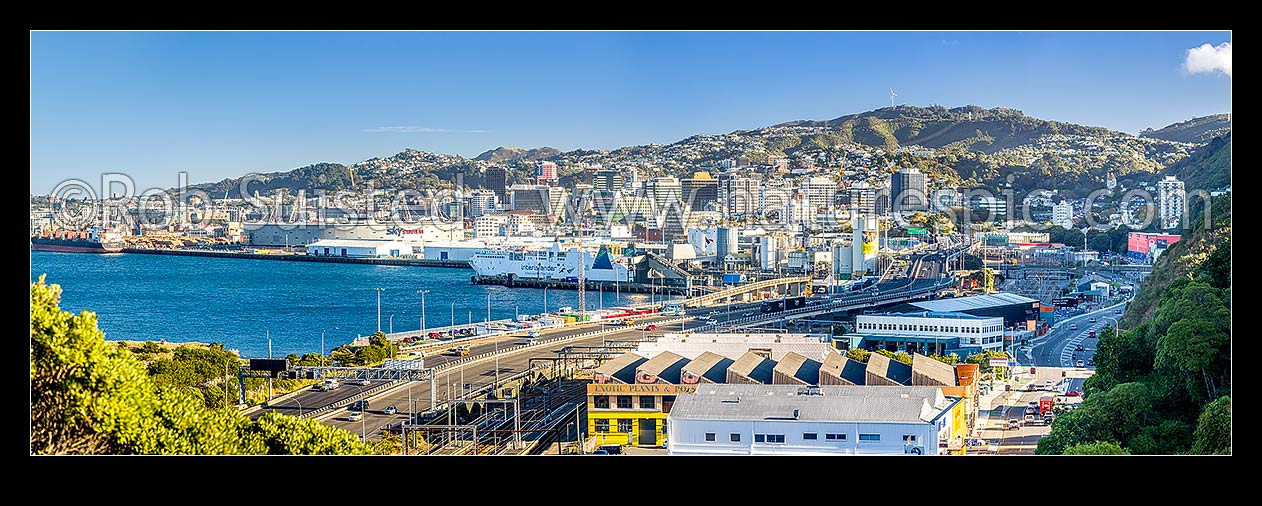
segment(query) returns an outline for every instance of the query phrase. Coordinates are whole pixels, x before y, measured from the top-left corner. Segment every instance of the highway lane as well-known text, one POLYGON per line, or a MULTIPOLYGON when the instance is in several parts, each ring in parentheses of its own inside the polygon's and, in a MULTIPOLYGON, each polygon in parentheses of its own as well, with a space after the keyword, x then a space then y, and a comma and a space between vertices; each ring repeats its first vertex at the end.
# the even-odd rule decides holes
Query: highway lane
MULTIPOLYGON (((363 420, 353 422, 347 419, 348 411, 343 408, 335 411, 335 415, 321 421, 328 425, 341 428, 354 433, 362 432, 370 437, 386 425, 399 422, 407 418, 410 399, 416 413, 430 409, 430 381, 412 382, 410 397, 408 388, 395 389, 389 394, 375 396, 370 399, 370 408, 363 420), (395 405, 400 412, 395 415, 386 415, 381 412, 388 405, 395 405)), ((564 343, 542 346, 523 352, 500 357, 498 362, 500 379, 525 371, 531 358, 556 358, 558 351, 567 346, 598 346, 608 340, 641 338, 679 330, 659 327, 656 331, 645 331, 643 327, 656 321, 675 317, 673 315, 638 319, 636 325, 628 326, 621 332, 596 336, 564 343)), ((495 382, 496 361, 492 359, 479 363, 465 365, 439 372, 434 387, 434 396, 437 404, 441 404, 448 399, 459 399, 466 383, 473 390, 495 382)), ((543 337, 568 336, 592 330, 597 326, 588 326, 584 328, 566 329, 543 337)), ((495 350, 484 346, 471 351, 471 355, 495 350)), ((508 346, 525 343, 524 339, 516 337, 516 342, 509 342, 508 346)), ((693 317, 685 324, 691 327, 696 324, 693 317)))
POLYGON ((1034 366, 1074 367, 1077 360, 1083 360, 1084 364, 1092 358, 1098 339, 1087 338, 1091 331, 1097 332, 1097 337, 1103 328, 1113 325, 1120 316, 1114 312, 1119 310, 1124 312, 1126 301, 1119 304, 1114 304, 1065 320, 1044 336, 1032 340, 1033 348, 1023 354, 1026 360, 1017 359, 1023 363, 1028 363, 1031 359, 1034 366), (1084 352, 1076 352, 1075 348, 1081 344, 1084 348, 1084 352), (1096 323, 1089 322, 1092 317, 1096 318, 1096 323), (1077 329, 1071 329, 1076 325, 1077 329))

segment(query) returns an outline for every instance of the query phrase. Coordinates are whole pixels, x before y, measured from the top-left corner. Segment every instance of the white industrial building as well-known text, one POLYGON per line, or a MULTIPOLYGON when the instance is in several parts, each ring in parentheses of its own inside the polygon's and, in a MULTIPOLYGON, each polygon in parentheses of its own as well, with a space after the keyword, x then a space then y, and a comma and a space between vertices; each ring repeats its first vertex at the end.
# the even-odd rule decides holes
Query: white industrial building
POLYGON ((919 386, 824 386, 721 384, 702 384, 693 395, 679 395, 667 418, 667 454, 673 455, 937 455, 942 434, 950 441, 951 413, 962 398, 944 396, 940 388, 919 386))
POLYGON ((789 353, 793 353, 817 360, 822 361, 831 353, 838 353, 831 343, 829 336, 821 334, 785 334, 741 333, 707 334, 666 334, 653 341, 643 341, 638 344, 635 353, 646 358, 652 358, 660 353, 669 352, 692 360, 704 353, 709 352, 736 360, 748 352, 753 351, 773 360, 780 360, 789 353))
POLYGON ((976 316, 958 312, 941 312, 926 311, 914 313, 873 314, 857 316, 855 333, 864 335, 868 339, 887 337, 891 340, 906 337, 922 340, 940 339, 944 341, 958 340, 959 348, 976 347, 986 350, 1000 350, 1003 346, 1004 318, 999 316, 991 317, 976 316))
POLYGON ((307 245, 307 255, 312 256, 333 256, 353 258, 384 258, 408 256, 413 254, 412 244, 400 241, 366 240, 334 239, 323 239, 307 245))

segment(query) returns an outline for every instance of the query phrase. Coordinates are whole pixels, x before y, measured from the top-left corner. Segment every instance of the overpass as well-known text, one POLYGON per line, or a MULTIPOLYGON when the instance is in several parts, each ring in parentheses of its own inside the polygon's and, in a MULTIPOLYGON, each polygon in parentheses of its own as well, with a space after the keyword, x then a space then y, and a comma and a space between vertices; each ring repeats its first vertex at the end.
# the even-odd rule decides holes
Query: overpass
POLYGON ((797 296, 804 291, 804 286, 809 286, 812 278, 805 276, 797 277, 788 277, 757 281, 711 293, 681 300, 686 307, 701 307, 719 301, 730 300, 739 295, 763 290, 769 288, 777 288, 784 285, 797 296))

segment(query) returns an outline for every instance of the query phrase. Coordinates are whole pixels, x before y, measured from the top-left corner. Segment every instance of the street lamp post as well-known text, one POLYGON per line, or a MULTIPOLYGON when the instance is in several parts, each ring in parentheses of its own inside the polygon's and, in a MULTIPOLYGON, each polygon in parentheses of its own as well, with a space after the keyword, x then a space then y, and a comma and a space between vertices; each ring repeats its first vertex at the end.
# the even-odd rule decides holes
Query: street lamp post
POLYGON ((543 292, 543 309, 542 313, 547 313, 548 311, 547 298, 547 293, 548 287, 544 285, 543 292))
MULTIPOLYGON (((322 329, 321 336, 321 354, 322 366, 325 359, 325 332, 330 328, 322 329)), ((336 326, 331 329, 340 329, 336 326)))
POLYGON ((382 288, 375 288, 377 291, 377 331, 380 332, 381 328, 380 322, 381 310, 381 292, 385 290, 382 288))
POLYGON ((393 332, 393 328, 392 323, 394 314, 392 312, 389 317, 389 332, 392 336, 393 332))
POLYGON ((420 326, 422 338, 426 337, 426 333, 425 331, 426 327, 425 312, 425 295, 431 290, 417 290, 417 293, 420 294, 422 303, 422 311, 420 321, 420 326))

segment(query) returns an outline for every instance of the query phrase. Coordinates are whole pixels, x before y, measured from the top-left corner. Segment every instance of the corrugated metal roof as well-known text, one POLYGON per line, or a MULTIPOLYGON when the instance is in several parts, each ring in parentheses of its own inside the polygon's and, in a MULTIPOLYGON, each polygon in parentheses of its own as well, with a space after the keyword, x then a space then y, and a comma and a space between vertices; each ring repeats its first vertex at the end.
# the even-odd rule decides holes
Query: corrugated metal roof
POLYGON ((662 380, 672 384, 679 383, 679 374, 682 367, 689 360, 681 356, 670 352, 664 352, 642 363, 636 368, 637 372, 642 372, 646 374, 659 377, 662 380))
POLYGON ((594 370, 594 374, 602 374, 607 376, 616 378, 626 383, 633 383, 635 370, 641 364, 648 360, 634 353, 626 353, 613 358, 594 370))
POLYGON ((1001 293, 915 302, 908 303, 911 305, 928 311, 939 312, 947 312, 972 310, 1005 305, 1022 304, 1030 305, 1038 300, 1011 293, 1001 292, 1001 293))
POLYGON ((706 351, 695 359, 683 366, 682 371, 688 372, 696 376, 703 377, 718 383, 722 383, 726 382, 726 370, 735 362, 731 359, 715 353, 706 351))
POLYGON ((414 244, 391 240, 367 239, 321 239, 309 244, 306 247, 373 247, 390 246, 394 245, 411 247, 414 244))
POLYGON ((956 312, 928 311, 923 311, 919 312, 900 312, 878 313, 859 316, 891 316, 906 317, 929 318, 951 319, 980 320, 995 318, 996 317, 987 317, 972 315, 966 313, 956 312))
POLYGON ((956 386, 956 380, 955 369, 950 365, 918 353, 913 353, 912 374, 913 381, 924 381, 927 379, 940 385, 949 386, 956 386))
POLYGON ((728 367, 729 372, 734 372, 741 375, 763 383, 770 383, 775 362, 760 355, 750 352, 746 352, 732 364, 728 367))
POLYGON ((789 353, 784 356, 776 365, 772 371, 796 378, 809 384, 817 384, 821 362, 795 353, 789 353))
POLYGON ((937 387, 873 386, 826 385, 808 389, 818 391, 821 395, 802 395, 798 393, 808 391, 807 387, 795 385, 750 385, 724 384, 720 385, 699 385, 694 395, 680 395, 672 407, 669 419, 714 420, 744 420, 793 419, 793 410, 798 410, 798 421, 857 422, 898 422, 927 423, 952 406, 956 398, 944 398, 937 387))
POLYGON ((895 382, 906 385, 910 382, 911 376, 911 366, 885 356, 874 352, 869 355, 866 371, 888 379, 895 382))

